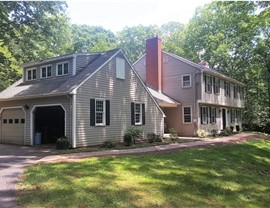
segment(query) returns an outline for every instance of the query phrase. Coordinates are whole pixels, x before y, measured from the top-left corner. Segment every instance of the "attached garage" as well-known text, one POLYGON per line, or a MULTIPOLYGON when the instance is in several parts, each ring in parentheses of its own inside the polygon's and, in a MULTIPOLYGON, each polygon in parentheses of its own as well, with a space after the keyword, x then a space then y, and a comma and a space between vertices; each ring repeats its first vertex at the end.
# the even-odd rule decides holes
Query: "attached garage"
POLYGON ((13 108, 11 109, 3 109, 1 113, 1 143, 12 144, 18 144, 22 145, 24 144, 25 126, 25 114, 22 108, 13 108))

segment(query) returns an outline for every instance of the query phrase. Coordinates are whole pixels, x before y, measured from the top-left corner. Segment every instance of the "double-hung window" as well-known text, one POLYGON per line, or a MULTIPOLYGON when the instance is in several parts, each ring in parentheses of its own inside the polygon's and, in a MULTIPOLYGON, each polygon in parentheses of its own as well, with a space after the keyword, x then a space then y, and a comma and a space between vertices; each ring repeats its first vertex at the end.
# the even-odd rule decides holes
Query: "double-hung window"
POLYGON ((189 74, 187 75, 182 75, 182 87, 185 88, 191 87, 191 75, 189 74))
POLYGON ((65 63, 60 63, 56 64, 56 68, 57 76, 66 75, 69 73, 69 67, 68 62, 63 62, 65 63))
POLYGON ((224 93, 226 97, 230 97, 230 83, 226 81, 224 81, 224 93))
POLYGON ((90 99, 90 126, 106 126, 110 125, 110 102, 111 101, 100 98, 95 98, 97 99, 90 99))
POLYGON ((211 124, 215 124, 216 122, 216 108, 214 107, 209 107, 210 116, 210 120, 211 124))
POLYGON ((27 80, 35 80, 37 75, 36 71, 37 73, 37 70, 35 68, 33 69, 27 69, 27 80))
POLYGON ((214 94, 220 94, 220 79, 215 77, 213 78, 213 82, 214 94))
POLYGON ((210 108, 206 107, 201 107, 201 124, 208 124, 208 109, 210 108))
POLYGON ((183 123, 191 123, 192 119, 192 111, 190 106, 183 106, 183 123))
POLYGON ((212 93, 212 84, 213 80, 211 76, 209 75, 204 75, 205 85, 205 92, 210 93, 212 93))
POLYGON ((40 71, 41 77, 42 78, 47 78, 52 76, 52 67, 50 66, 42 66, 41 69, 41 73, 40 71))
POLYGON ((136 103, 132 102, 131 105, 131 125, 145 125, 145 104, 143 103, 136 103))
POLYGON ((105 100, 97 99, 95 101, 95 119, 96 117, 95 122, 95 124, 98 125, 105 125, 105 100))
POLYGON ((141 125, 142 123, 142 104, 140 103, 135 103, 135 107, 134 110, 135 116, 134 114, 135 118, 135 125, 141 125))
POLYGON ((239 91, 240 87, 241 86, 234 84, 233 88, 234 96, 235 99, 238 99, 239 95, 239 94, 240 89, 239 91))

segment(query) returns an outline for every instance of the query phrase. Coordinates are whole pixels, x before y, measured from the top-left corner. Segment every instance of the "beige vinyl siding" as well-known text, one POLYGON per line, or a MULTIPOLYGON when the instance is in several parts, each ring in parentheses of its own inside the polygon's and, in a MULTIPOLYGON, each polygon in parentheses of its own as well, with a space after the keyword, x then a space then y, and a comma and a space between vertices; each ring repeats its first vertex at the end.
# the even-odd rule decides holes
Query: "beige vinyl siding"
POLYGON ((146 81, 146 57, 147 56, 143 55, 140 60, 135 63, 134 66, 134 67, 141 78, 145 83, 146 81))
MULTIPOLYGON (((203 93, 202 100, 201 99, 200 103, 210 103, 215 105, 226 106, 231 107, 244 108, 244 99, 240 99, 240 95, 236 100, 233 95, 233 84, 235 83, 230 82, 230 92, 231 96, 229 97, 225 96, 224 93, 224 81, 222 78, 220 81, 220 94, 218 95, 213 93, 206 93, 205 90, 205 85, 204 81, 201 85, 202 87, 202 95, 203 93)), ((203 82, 203 79, 202 80, 203 82)))
MULTIPOLYGON (((115 57, 80 87, 77 91, 77 145, 78 147, 82 146, 97 145, 102 143, 107 140, 117 141, 121 140, 127 128, 131 126, 131 102, 145 103, 145 120, 146 124, 143 126, 137 126, 143 129, 145 136, 149 132, 154 132, 163 136, 163 115, 145 89, 135 74, 130 68, 127 62, 125 62, 126 75, 124 80, 116 78, 116 59, 115 57), (90 126, 90 100, 95 98, 102 98, 110 101, 110 126, 98 126, 100 127, 90 126)), ((117 56, 121 58, 121 55, 117 56)))
POLYGON ((18 144, 23 145, 24 143, 25 129, 25 123, 20 122, 22 121, 20 120, 25 119, 25 115, 24 111, 20 108, 13 108, 11 109, 5 109, 2 111, 1 118, 1 143, 14 144, 18 144), (6 123, 4 123, 4 120, 6 120, 6 123), (10 124, 10 120, 12 121, 10 124))
POLYGON ((23 107, 23 109, 26 104, 30 107, 27 111, 25 108, 26 115, 25 120, 25 145, 31 145, 30 136, 30 119, 31 115, 30 114, 32 110, 35 105, 43 105, 60 104, 63 106, 66 112, 66 134, 68 138, 71 138, 71 114, 70 99, 66 96, 54 96, 56 97, 37 98, 21 100, 11 101, 1 101, 0 104, 0 109, 4 108, 5 107, 10 107, 19 106, 23 107))
POLYGON ((40 64, 33 66, 24 68, 23 77, 24 78, 23 82, 33 82, 43 80, 53 79, 66 78, 72 76, 73 64, 73 58, 70 58, 66 59, 61 59, 57 61, 54 61, 50 63, 40 64), (56 76, 56 64, 58 63, 62 63, 64 62, 68 62, 69 68, 69 73, 68 75, 56 76), (51 77, 45 78, 40 78, 41 74, 41 68, 44 66, 49 66, 47 65, 51 65, 52 74, 51 77), (37 76, 35 80, 33 80, 27 81, 26 79, 27 73, 27 69, 33 69, 31 68, 36 68, 37 70, 37 76))

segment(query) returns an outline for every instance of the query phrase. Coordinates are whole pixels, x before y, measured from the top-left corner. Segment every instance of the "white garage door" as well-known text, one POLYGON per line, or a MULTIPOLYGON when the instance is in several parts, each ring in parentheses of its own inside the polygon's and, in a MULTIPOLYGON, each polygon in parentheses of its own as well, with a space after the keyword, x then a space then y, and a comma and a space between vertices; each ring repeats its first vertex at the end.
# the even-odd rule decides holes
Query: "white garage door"
POLYGON ((1 129, 1 133, 2 143, 15 144, 24 144, 24 132, 25 120, 24 113, 22 109, 6 109, 2 111, 2 116, 1 123, 2 121, 1 129))

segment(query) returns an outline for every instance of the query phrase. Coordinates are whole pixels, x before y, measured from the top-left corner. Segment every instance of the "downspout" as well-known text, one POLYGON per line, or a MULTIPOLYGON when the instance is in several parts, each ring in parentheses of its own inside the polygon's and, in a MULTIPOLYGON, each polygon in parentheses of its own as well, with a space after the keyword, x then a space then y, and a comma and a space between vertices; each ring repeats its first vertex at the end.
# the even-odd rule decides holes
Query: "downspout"
POLYGON ((193 101, 194 105, 194 115, 196 115, 196 121, 193 123, 197 126, 194 126, 197 128, 195 132, 194 131, 194 135, 196 135, 196 132, 198 129, 199 120, 198 122, 199 118, 198 114, 197 116, 198 110, 198 92, 199 94, 196 80, 196 75, 199 74, 203 73, 201 71, 201 70, 198 72, 194 73, 194 78, 193 76, 195 86, 195 90, 194 103, 193 101))
POLYGON ((72 148, 76 148, 76 122, 77 124, 76 119, 76 104, 77 94, 77 90, 73 90, 71 94, 72 94, 72 148))

